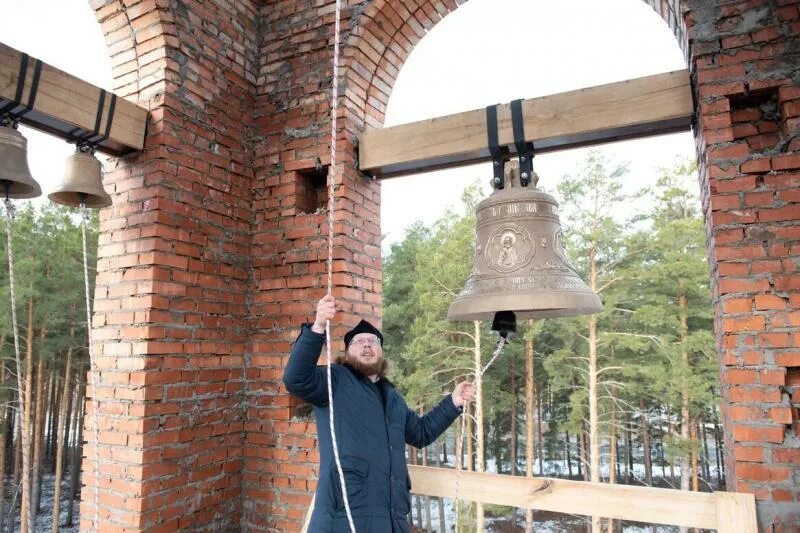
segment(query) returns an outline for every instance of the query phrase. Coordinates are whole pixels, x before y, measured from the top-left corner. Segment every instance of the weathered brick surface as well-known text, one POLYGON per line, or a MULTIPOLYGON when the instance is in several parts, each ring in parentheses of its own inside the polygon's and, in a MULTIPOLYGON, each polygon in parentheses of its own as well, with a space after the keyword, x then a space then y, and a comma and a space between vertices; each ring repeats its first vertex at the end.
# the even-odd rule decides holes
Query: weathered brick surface
POLYGON ((764 531, 794 531, 800 529, 798 477, 800 470, 796 456, 800 448, 797 430, 798 385, 793 378, 799 372, 797 355, 800 333, 797 303, 800 206, 798 192, 800 162, 797 124, 800 65, 797 49, 800 24, 800 1, 686 2, 690 56, 699 107, 697 139, 713 287, 717 338, 719 347, 725 424, 727 477, 730 490, 753 492, 757 497, 759 522, 764 531))
MULTIPOLYGON (((148 124, 146 149, 135 157, 116 161, 106 173, 105 183, 115 205, 102 213, 94 323, 98 384, 100 443, 100 518, 102 531, 239 531, 244 414, 244 359, 247 337, 247 296, 249 288, 252 160, 249 142, 257 67, 256 8, 247 1, 218 2, 149 0, 101 1, 91 2, 105 33, 113 64, 117 92, 135 99, 152 110, 148 124)), ((82 531, 94 531, 93 449, 87 445, 84 461, 84 488, 81 512, 82 531)), ((92 416, 88 415, 86 436, 91 441, 92 416)))
MULTIPOLYGON (((313 302, 326 292, 327 224, 325 177, 329 159, 334 0, 89 0, 106 35, 118 92, 152 109, 145 152, 115 163, 105 179, 116 204, 103 213, 94 331, 97 342, 102 529, 110 531, 298 531, 317 477, 315 429, 280 385, 282 369, 299 325, 313 315, 313 302)), ((799 3, 794 0, 646 0, 672 29, 690 67, 698 106, 696 133, 722 380, 730 488, 756 493, 760 519, 764 531, 797 530, 800 382, 800 277, 797 272, 800 168, 799 3)), ((344 1, 334 232, 333 285, 347 315, 380 319, 380 186, 356 171, 356 138, 365 127, 380 127, 395 78, 412 49, 439 20, 457 7, 461 0, 344 1)), ((81 529, 93 530, 92 447, 86 447, 81 529)), ((339 339, 347 324, 332 331, 339 339)))

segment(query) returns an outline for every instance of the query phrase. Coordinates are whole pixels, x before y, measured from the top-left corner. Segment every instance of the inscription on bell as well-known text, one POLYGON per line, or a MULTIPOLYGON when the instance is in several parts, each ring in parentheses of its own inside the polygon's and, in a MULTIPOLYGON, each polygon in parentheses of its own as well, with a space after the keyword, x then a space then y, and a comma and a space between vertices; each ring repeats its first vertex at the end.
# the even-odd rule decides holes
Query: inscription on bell
POLYGON ((476 217, 479 222, 484 220, 517 215, 524 214, 534 215, 539 214, 547 215, 553 213, 551 206, 547 204, 541 204, 537 202, 516 202, 491 206, 478 211, 476 217))

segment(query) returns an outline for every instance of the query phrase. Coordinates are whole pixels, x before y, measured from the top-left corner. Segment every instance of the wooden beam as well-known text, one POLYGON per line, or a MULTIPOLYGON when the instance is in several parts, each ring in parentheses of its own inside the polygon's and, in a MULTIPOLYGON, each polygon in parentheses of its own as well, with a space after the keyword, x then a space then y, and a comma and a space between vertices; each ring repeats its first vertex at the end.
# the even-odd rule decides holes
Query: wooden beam
MULTIPOLYGON (((681 70, 522 101, 523 118, 526 140, 534 143, 537 153, 688 130, 693 118, 693 102, 688 71, 681 70)), ((392 127, 367 131, 359 139, 359 169, 380 178, 385 178, 491 160, 488 149, 485 108, 392 127)), ((510 105, 498 105, 498 129, 499 143, 515 154, 510 105)))
POLYGON ((755 502, 751 495, 731 493, 706 493, 613 484, 582 482, 548 478, 534 478, 462 471, 439 468, 408 465, 414 494, 466 500, 522 508, 644 522, 648 523, 712 529, 728 532, 734 529, 724 529, 724 524, 735 520, 735 530, 740 533, 758 533, 755 517, 755 502))
MULTIPOLYGON (((88 136, 92 139, 98 139, 106 132, 112 99, 110 93, 105 95, 99 126, 95 132, 101 89, 76 77, 43 63, 32 110, 22 116, 19 122, 70 141, 76 136, 88 136)), ((116 99, 108 138, 98 143, 98 150, 113 155, 120 155, 143 149, 148 110, 121 98, 116 99)), ((21 104, 29 103, 36 59, 29 57, 21 97, 17 100, 17 89, 23 53, 0 42, 0 109, 11 103, 16 104, 12 109, 15 113, 25 110, 21 104)))
POLYGON ((755 499, 754 494, 717 492, 716 495, 718 499, 717 504, 717 533, 758 533, 755 499))

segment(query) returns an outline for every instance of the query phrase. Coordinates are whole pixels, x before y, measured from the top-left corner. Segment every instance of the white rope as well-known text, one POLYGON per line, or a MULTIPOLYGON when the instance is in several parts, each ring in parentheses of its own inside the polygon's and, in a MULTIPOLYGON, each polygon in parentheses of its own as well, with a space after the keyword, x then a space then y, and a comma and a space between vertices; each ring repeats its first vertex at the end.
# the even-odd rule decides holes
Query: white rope
POLYGON ((89 213, 83 201, 80 206, 82 238, 85 292, 87 331, 90 371, 92 387, 92 420, 94 431, 94 516, 95 530, 99 531, 99 437, 98 410, 96 368, 94 361, 92 334, 89 279, 88 274, 88 263, 86 229, 89 213))
MULTIPOLYGON (((460 480, 463 467, 461 456, 463 452, 466 421, 467 415, 467 407, 465 403, 462 409, 459 440, 458 438, 457 447, 458 451, 456 459, 456 466, 457 472, 455 486, 455 521, 456 533, 460 532, 459 525, 460 489, 460 480)), ((506 338, 501 336, 497 347, 490 360, 480 371, 476 376, 476 380, 480 380, 489 368, 501 353, 504 347, 507 342, 506 338)))
MULTIPOLYGON (((7 252, 9 272, 9 285, 15 354, 17 369, 16 373, 20 400, 20 416, 21 424, 20 437, 22 441, 23 471, 21 482, 24 488, 29 484, 30 463, 29 458, 29 435, 26 430, 27 414, 25 407, 25 384, 22 377, 23 370, 20 355, 20 351, 14 280, 14 265, 12 239, 12 228, 14 217, 14 205, 7 196, 5 203, 7 222, 6 226, 7 242, 7 252)), ((29 491, 23 490, 23 494, 29 498, 26 504, 26 513, 25 521, 28 529, 34 528, 34 525, 29 491)), ((20 530, 24 530, 22 517, 20 517, 20 530)))
MULTIPOLYGON (((341 7, 340 0, 336 0, 333 62, 332 77, 331 128, 331 144, 328 192, 328 238, 327 281, 328 295, 332 294, 333 286, 332 278, 333 258, 334 204, 337 134, 339 52, 341 7)), ((340 483, 341 493, 351 533, 356 533, 355 527, 350 508, 343 471, 340 459, 335 430, 331 369, 332 360, 331 347, 330 320, 326 320, 327 385, 328 391, 329 425, 335 462, 340 483)))

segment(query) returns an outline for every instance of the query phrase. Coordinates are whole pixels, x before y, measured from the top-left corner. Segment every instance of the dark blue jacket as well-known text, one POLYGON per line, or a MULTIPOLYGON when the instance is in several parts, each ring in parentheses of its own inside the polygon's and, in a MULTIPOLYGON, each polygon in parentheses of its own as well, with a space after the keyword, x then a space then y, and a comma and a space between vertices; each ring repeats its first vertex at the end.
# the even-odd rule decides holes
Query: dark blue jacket
MULTIPOLYGON (((350 507, 357 533, 405 533, 409 531, 408 516, 410 509, 410 482, 406 464, 405 443, 421 449, 433 442, 461 413, 448 394, 430 413, 420 417, 408 408, 402 396, 385 379, 375 383, 346 366, 333 364, 331 368, 334 405, 334 421, 339 453, 350 507), (385 398, 385 409, 380 397, 385 398)), ((305 324, 293 348, 282 378, 288 391, 314 405, 320 454, 320 469, 314 509, 308 533, 350 533, 342 498, 339 479, 334 459, 330 433, 326 366, 316 367, 326 335, 315 333, 305 324)))

